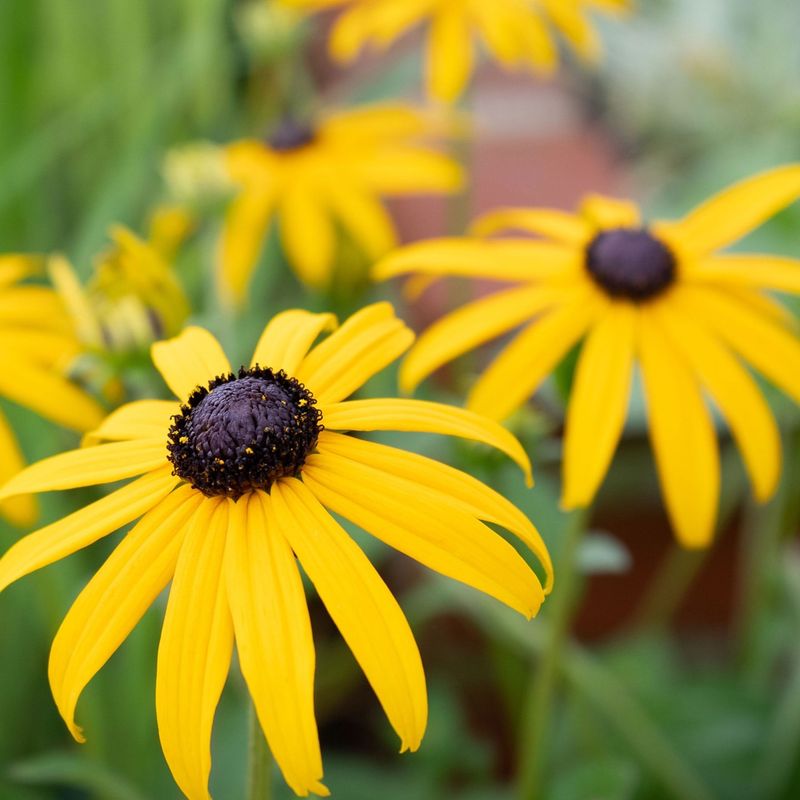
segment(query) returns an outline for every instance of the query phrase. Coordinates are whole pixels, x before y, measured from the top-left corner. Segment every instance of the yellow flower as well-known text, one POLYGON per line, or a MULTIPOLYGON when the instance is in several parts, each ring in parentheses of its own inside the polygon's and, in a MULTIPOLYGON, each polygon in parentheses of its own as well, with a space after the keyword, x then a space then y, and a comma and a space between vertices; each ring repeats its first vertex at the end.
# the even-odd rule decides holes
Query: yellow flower
POLYGON ((272 219, 277 218, 284 250, 299 278, 310 288, 327 289, 333 279, 337 225, 343 229, 372 261, 386 254, 396 243, 392 222, 378 196, 455 191, 461 187, 462 175, 455 162, 419 144, 418 140, 430 127, 424 115, 401 105, 385 105, 332 114, 314 127, 285 119, 267 141, 249 140, 234 143, 227 148, 227 163, 232 179, 242 188, 228 213, 222 237, 219 259, 220 286, 235 304, 242 303, 272 219))
MULTIPOLYGON (((85 431, 97 425, 102 418, 103 411, 95 401, 67 379, 65 373, 70 364, 81 351, 81 346, 57 295, 49 288, 37 285, 20 285, 21 280, 41 271, 41 259, 26 255, 10 254, 0 256, 0 396, 26 407, 46 418, 76 431, 85 431)), ((4 482, 24 467, 24 460, 14 433, 4 415, 0 411, 0 482, 4 482)), ((37 510, 33 497, 23 496, 0 503, 0 513, 17 525, 29 525, 36 519, 37 510)))
POLYGON ((153 345, 153 360, 179 401, 133 401, 110 415, 94 433, 100 444, 47 459, 23 471, 0 491, 0 497, 103 483, 140 476, 125 487, 16 543, 0 560, 0 588, 95 541, 131 521, 141 518, 78 597, 53 641, 49 673, 56 704, 74 737, 82 738, 73 713, 80 693, 172 578, 158 657, 156 707, 163 750, 177 783, 190 799, 207 798, 212 720, 228 672, 235 638, 241 667, 269 745, 289 785, 298 794, 326 794, 313 706, 314 646, 296 556, 365 673, 405 749, 417 750, 425 728, 427 708, 424 673, 415 641, 401 609, 359 547, 326 509, 342 515, 383 541, 429 567, 487 593, 529 617, 537 611, 552 580, 549 557, 537 530, 515 506, 474 478, 434 460, 348 435, 350 431, 394 430, 435 432, 480 441, 503 450, 529 474, 529 461, 517 440, 497 423, 470 412, 429 402, 391 399, 344 400, 409 347, 414 337, 385 302, 364 308, 312 349, 318 334, 336 325, 332 315, 293 310, 277 315, 264 330, 250 365, 234 373, 219 344, 208 331, 190 326, 178 338, 153 345), (482 521, 503 526, 527 543, 547 570, 545 588, 512 546, 482 521))
POLYGON ((723 414, 740 449, 759 501, 773 494, 780 471, 780 442, 772 414, 742 360, 746 361, 795 400, 800 402, 800 350, 792 319, 764 290, 800 293, 800 262, 772 255, 719 254, 715 251, 736 241, 800 195, 800 165, 790 165, 742 181, 704 203, 679 221, 644 224, 634 204, 597 196, 586 198, 578 215, 543 209, 505 209, 488 215, 476 224, 476 233, 486 235, 505 229, 519 229, 540 237, 487 240, 454 239, 425 242, 399 250, 376 268, 379 279, 407 273, 491 278, 522 284, 474 302, 443 318, 423 334, 401 367, 401 386, 408 392, 443 363, 520 325, 526 326, 480 377, 470 392, 468 408, 500 420, 524 403, 567 352, 584 338, 566 418, 563 504, 566 509, 590 504, 609 466, 624 425, 635 361, 640 366, 648 409, 650 433, 666 505, 679 539, 689 547, 705 546, 713 535, 719 492, 720 473, 714 425, 704 399, 708 394, 723 414))
POLYGON ((160 208, 153 218, 149 240, 144 240, 123 226, 113 226, 110 233, 113 245, 98 258, 92 277, 84 289, 68 260, 60 256, 53 257, 49 265, 51 278, 69 311, 84 343, 98 351, 127 352, 147 348, 154 340, 175 335, 180 331, 190 312, 188 301, 170 263, 181 243, 191 229, 191 218, 181 208, 160 208))
POLYGON ((628 0, 283 0, 289 5, 315 11, 336 7, 344 7, 332 30, 329 44, 332 55, 339 61, 349 62, 369 43, 382 50, 419 23, 428 22, 427 55, 427 74, 428 92, 432 97, 449 103, 459 99, 473 70, 476 41, 507 69, 524 68, 541 73, 551 73, 557 64, 558 53, 551 26, 561 33, 584 61, 596 61, 602 53, 599 37, 587 18, 588 11, 622 13, 630 7, 628 0))

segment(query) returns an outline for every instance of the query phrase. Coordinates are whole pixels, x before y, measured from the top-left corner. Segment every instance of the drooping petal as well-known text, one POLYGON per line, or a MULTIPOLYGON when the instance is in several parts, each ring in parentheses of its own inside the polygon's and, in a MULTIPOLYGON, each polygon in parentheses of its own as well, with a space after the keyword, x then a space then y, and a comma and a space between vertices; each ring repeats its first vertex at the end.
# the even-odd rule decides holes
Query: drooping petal
POLYGON ((657 309, 658 319, 697 377, 715 400, 735 437, 753 485, 755 496, 764 503, 774 492, 780 475, 781 461, 780 435, 776 423, 768 405, 752 377, 724 345, 701 324, 684 314, 675 313, 667 303, 657 309))
POLYGON ((19 540, 0 558, 0 591, 23 576, 69 555, 89 545, 142 515, 160 502, 180 480, 171 474, 171 467, 165 466, 128 484, 105 497, 19 540))
POLYGON ((624 426, 628 406, 634 360, 637 312, 632 303, 613 303, 604 316, 589 333, 581 351, 570 396, 567 414, 563 465, 564 475, 563 506, 568 509, 585 506, 591 502, 607 471, 624 426))
POLYGON ((276 203, 276 187, 267 185, 259 188, 249 188, 242 192, 232 204, 227 213, 220 239, 218 261, 219 280, 224 291, 229 293, 234 305, 241 305, 245 296, 270 226, 276 203))
MULTIPOLYGON (((23 469, 25 465, 25 461, 16 438, 4 414, 0 411, 0 485, 4 484, 14 475, 23 469)), ((38 515, 38 507, 34 498, 30 495, 20 495, 0 503, 0 513, 16 525, 21 527, 32 525, 38 515)))
POLYGON ((800 164, 791 164, 766 171, 738 182, 701 204, 679 221, 659 224, 670 241, 674 241, 682 252, 697 255, 703 255, 733 243, 763 223, 779 211, 800 198, 800 164))
POLYGON ((377 260, 395 247, 397 242, 393 223, 389 215, 379 200, 364 190, 352 185, 331 181, 325 188, 326 197, 330 208, 342 226, 370 260, 377 260))
POLYGON ((410 393, 429 375, 441 366, 468 351, 505 333, 565 298, 565 290, 555 287, 534 285, 512 288, 469 303, 441 318, 423 333, 411 349, 401 365, 399 380, 402 391, 410 393))
POLYGON ((696 286, 684 286, 673 292, 671 299, 677 309, 690 318, 701 320, 724 342, 796 402, 800 403, 800 343, 795 335, 768 316, 735 298, 717 290, 696 286))
POLYGON ((180 406, 173 401, 151 400, 139 400, 125 404, 108 415, 99 426, 88 434, 84 439, 85 443, 97 443, 101 441, 122 441, 136 439, 153 439, 160 438, 165 442, 172 416, 180 412, 180 406))
POLYGON ((99 424, 105 413, 101 406, 85 392, 51 369, 45 369, 12 353, 0 353, 0 395, 31 409, 44 417, 73 430, 86 431, 99 424))
POLYGON ((27 467, 16 475, 0 489, 0 498, 21 494, 58 490, 103 484, 139 475, 158 468, 167 463, 166 439, 162 438, 109 443, 66 452, 42 460, 27 467))
POLYGON ((415 336, 395 315, 390 303, 376 303, 361 310, 345 321, 340 328, 314 348, 299 366, 296 376, 300 381, 307 385, 321 404, 334 403, 348 396, 374 375, 396 359, 409 348, 415 336))
POLYGON ((206 386, 214 377, 231 373, 231 366, 217 339, 208 331, 191 325, 175 338, 154 343, 151 348, 152 360, 167 384, 179 400, 185 401, 198 386, 206 386))
POLYGON ((706 257, 690 271, 690 281, 712 285, 746 287, 798 294, 800 290, 800 260, 765 254, 732 254, 706 257))
POLYGON ((256 346, 252 361, 253 366, 258 365, 276 370, 285 370, 287 374, 293 375, 317 338, 322 332, 335 329, 336 317, 329 313, 321 313, 317 314, 302 310, 294 309, 277 314, 266 326, 256 346))
POLYGON ((304 484, 295 479, 283 479, 271 490, 275 519, 318 592, 321 599, 364 672, 391 723, 401 740, 401 751, 418 749, 427 723, 427 697, 423 667, 413 634, 399 605, 359 547, 330 515, 304 484))
POLYGON ((416 482, 419 493, 431 496, 436 502, 452 505, 460 511, 490 523, 500 525, 517 535, 539 559, 547 573, 545 592, 549 592, 552 582, 552 564, 545 544, 537 530, 524 514, 504 497, 471 475, 432 459, 396 448, 326 430, 320 435, 318 449, 320 453, 333 455, 354 461, 384 473, 387 486, 397 478, 416 482))
POLYGON ((0 319, 5 323, 57 331, 67 334, 72 333, 72 325, 64 310, 62 300, 52 289, 42 286, 25 286, 6 287, 0 294, 0 319))
POLYGON ((463 239, 434 239, 403 247, 374 266, 373 277, 378 281, 410 273, 484 278, 501 281, 568 281, 582 275, 583 255, 575 248, 559 244, 522 239, 514 239, 491 241, 463 239))
POLYGON ((289 785, 301 797, 311 792, 325 797, 329 792, 321 782, 323 771, 314 708, 315 652, 305 594, 295 558, 272 509, 272 498, 261 492, 255 492, 231 505, 225 563, 225 576, 241 669, 256 707, 258 718, 274 757, 289 785))
POLYGON ((524 403, 535 391, 548 374, 561 360, 571 347, 577 343, 600 315, 609 302, 597 291, 589 289, 576 292, 571 300, 546 313, 517 335, 507 347, 503 349, 474 385, 468 397, 467 405, 471 410, 498 420, 503 419, 524 403))
POLYGON ((500 450, 514 460, 524 472, 528 483, 532 485, 530 460, 519 442, 509 431, 491 419, 468 410, 433 402, 409 399, 386 398, 349 401, 325 406, 323 420, 326 428, 330 430, 430 432, 459 437, 483 443, 500 450))
POLYGON ((4 288, 13 284, 27 277, 34 275, 42 270, 42 257, 37 255, 17 253, 6 253, 0 256, 0 288, 4 288))
POLYGON ((637 205, 629 201, 596 194, 590 194, 583 199, 580 208, 580 215, 596 228, 603 229, 624 228, 637 227, 641 225, 641 214, 637 205))
POLYGON ((562 211, 543 208, 501 208, 483 215, 473 223, 471 231, 476 236, 489 236, 501 231, 512 230, 520 230, 565 244, 577 246, 584 246, 592 236, 592 229, 581 217, 562 211))
POLYGON ((162 750, 176 783, 190 800, 209 800, 208 782, 211 766, 211 735, 215 711, 229 671, 233 644, 233 629, 224 577, 224 561, 230 501, 226 498, 205 498, 195 512, 181 547, 167 606, 158 653, 156 688, 156 711, 162 750))
POLYGON ((80 352, 81 346, 75 337, 58 331, 19 327, 15 325, 5 327, 0 319, 0 352, 12 352, 23 361, 32 361, 39 365, 59 369, 67 367, 80 352))
POLYGON ((639 350, 647 408, 649 428, 661 485, 669 515, 678 537, 684 546, 694 548, 707 546, 713 537, 719 496, 720 476, 719 457, 714 428, 699 387, 688 365, 647 309, 643 309, 640 317, 639 350))
POLYGON ((144 515, 138 523, 116 548, 76 599, 53 640, 49 664, 49 680, 55 701, 61 715, 74 738, 79 741, 85 740, 74 719, 75 707, 84 688, 125 639, 172 577, 188 520, 203 500, 203 495, 185 485, 175 490, 144 515))
POLYGON ((436 12, 431 21, 427 47, 427 80, 429 95, 445 103, 454 103, 465 88, 473 67, 474 54, 469 23, 463 9, 457 4, 444 4, 436 12))
POLYGON ((306 285, 314 289, 324 288, 330 281, 332 266, 335 250, 335 238, 333 226, 327 210, 322 206, 320 190, 306 181, 298 181, 297 185, 288 191, 282 199, 280 210, 280 228, 281 238, 289 261, 296 270, 299 277, 306 285))
POLYGON ((387 486, 382 472, 327 454, 313 454, 303 467, 303 480, 320 502, 334 512, 348 519, 392 547, 434 570, 494 597, 529 618, 535 614, 544 598, 544 592, 537 576, 509 543, 483 523, 449 505, 421 495, 418 482, 397 479, 387 486))

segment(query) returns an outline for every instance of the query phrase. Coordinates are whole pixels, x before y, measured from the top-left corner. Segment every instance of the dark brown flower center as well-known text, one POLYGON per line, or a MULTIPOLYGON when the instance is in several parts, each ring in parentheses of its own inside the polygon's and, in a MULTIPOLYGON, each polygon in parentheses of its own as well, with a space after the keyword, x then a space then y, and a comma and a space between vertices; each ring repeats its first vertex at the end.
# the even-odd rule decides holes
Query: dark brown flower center
POLYGON ((280 121, 272 133, 267 139, 268 145, 275 151, 284 152, 299 149, 312 143, 316 137, 316 132, 311 124, 299 121, 290 117, 286 117, 280 121))
POLYGON ((676 270, 675 257, 668 247, 645 228, 619 228, 604 231, 597 235, 587 247, 586 256, 586 268, 596 283, 610 295, 640 301, 649 299, 659 294, 674 281, 676 270))
POLYGON ((321 413, 315 406, 313 395, 298 381, 282 372, 256 367, 216 378, 206 387, 198 387, 173 420, 169 433, 168 456, 174 467, 174 473, 208 496, 226 495, 235 499, 254 489, 268 490, 277 478, 297 474, 316 445, 321 429, 321 413))

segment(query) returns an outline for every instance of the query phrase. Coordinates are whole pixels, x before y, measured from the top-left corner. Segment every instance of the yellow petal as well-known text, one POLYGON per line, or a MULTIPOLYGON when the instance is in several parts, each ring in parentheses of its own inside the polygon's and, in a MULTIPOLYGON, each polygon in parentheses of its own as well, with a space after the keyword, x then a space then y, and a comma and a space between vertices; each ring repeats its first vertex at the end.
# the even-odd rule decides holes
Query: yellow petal
POLYGON ((152 439, 161 438, 165 443, 172 416, 180 413, 180 406, 172 401, 150 400, 140 400, 125 404, 107 416, 99 426, 85 437, 85 442, 94 444, 103 440, 110 441, 122 441, 136 439, 152 439))
POLYGON ((11 353, 0 353, 0 395, 20 404, 57 423, 74 430, 85 431, 99 424, 105 413, 99 404, 86 393, 55 372, 48 369, 44 369, 11 353))
POLYGON ((333 226, 327 211, 321 204, 321 194, 318 187, 298 181, 297 185, 288 191, 282 199, 280 210, 280 231, 287 258, 296 271, 300 279, 308 286, 314 289, 321 289, 326 287, 330 281, 335 250, 335 239, 333 226))
POLYGON ((348 519, 392 547, 434 570, 488 594, 529 618, 536 614, 544 598, 542 587, 536 575, 510 544, 487 526, 473 517, 422 493, 419 482, 397 479, 387 484, 384 473, 329 454, 311 455, 303 469, 303 481, 320 502, 334 512, 348 519))
POLYGON ((682 252, 698 255, 707 253, 735 242, 800 197, 800 164, 792 164, 766 171, 738 182, 706 201, 677 222, 661 223, 660 228, 665 231, 670 241, 676 242, 682 252))
POLYGON ((576 2, 568 2, 568 0, 545 0, 545 7, 553 22, 581 58, 591 63, 597 62, 602 54, 602 46, 596 31, 589 23, 583 10, 576 2))
POLYGON ((587 289, 575 292, 573 299, 551 310, 522 331, 512 341, 497 357, 474 385, 468 397, 468 407, 472 410, 498 420, 505 418, 525 402, 560 361, 571 347, 576 344, 608 305, 608 301, 597 291, 587 289))
POLYGON ((395 102, 384 102, 376 104, 353 107, 330 114, 325 118, 320 127, 320 133, 327 139, 335 139, 337 144, 350 145, 358 145, 403 141, 423 135, 431 129, 431 115, 407 104, 395 102))
POLYGON ((211 735, 215 711, 229 670, 233 643, 233 629, 223 573, 229 502, 226 498, 205 498, 194 514, 180 551, 167 606, 158 653, 156 688, 156 706, 159 734, 165 758, 176 782, 190 800, 209 800, 208 782, 211 766, 211 735))
POLYGON ((313 343, 322 332, 333 330, 336 326, 336 317, 329 313, 321 313, 317 314, 302 310, 296 309, 277 314, 266 326, 255 349, 251 365, 258 365, 276 370, 283 370, 290 375, 294 375, 313 343))
POLYGON ((383 431, 401 431, 428 432, 460 437, 484 443, 505 453, 517 463, 524 472, 528 484, 532 485, 530 461, 520 443, 510 432, 494 421, 468 410, 433 402, 409 399, 386 398, 349 401, 326 406, 323 413, 323 423, 328 430, 383 431))
POLYGON ((244 299, 263 246, 276 205, 276 188, 268 185, 255 188, 249 188, 242 192, 232 204, 226 216, 219 246, 218 265, 220 285, 235 306, 241 305, 244 299))
POLYGON ((262 492, 254 492, 231 504, 228 539, 225 557, 225 576, 241 669, 254 702, 260 723, 274 757, 290 787, 300 796, 307 796, 309 792, 325 796, 329 793, 321 781, 323 770, 314 710, 314 685, 315 653, 305 594, 295 558, 272 509, 272 499, 262 492))
POLYGON ((535 208, 501 208, 483 215, 473 223, 471 230, 474 236, 489 236, 498 232, 515 229, 520 230, 565 244, 581 247, 587 243, 592 235, 592 229, 582 218, 563 211, 535 208))
POLYGON ((13 284, 25 278, 41 272, 43 260, 41 256, 17 253, 7 253, 0 256, 0 288, 4 288, 13 284))
POLYGON ((435 239, 414 244, 401 248, 377 264, 373 271, 374 280, 383 280, 409 273, 471 277, 478 277, 501 281, 567 280, 582 274, 583 254, 574 248, 548 242, 539 242, 525 239, 488 241, 468 239, 435 239))
POLYGON ((717 290, 696 286, 684 286, 672 293, 671 298, 676 308, 684 315, 704 322, 718 337, 796 402, 800 403, 800 343, 795 335, 765 314, 731 296, 717 290))
POLYGON ((425 192, 457 192, 463 188, 465 177, 460 166, 447 156, 433 151, 404 145, 400 147, 381 147, 372 158, 364 158, 354 165, 354 171, 371 189, 383 195, 413 195, 425 192))
POLYGON ((66 452, 42 460, 25 468, 4 485, 0 491, 0 498, 21 494, 58 490, 108 483, 142 474, 167 464, 166 438, 160 438, 105 444, 66 452))
POLYGON ((791 293, 800 293, 800 260, 771 255, 739 254, 708 256, 692 268, 688 277, 694 282, 712 285, 748 287, 791 293))
POLYGON ((427 696, 422 662, 411 630, 400 607, 359 547, 326 511, 306 486, 295 479, 282 479, 272 490, 274 517, 281 531, 295 552, 329 613, 364 672, 391 723, 401 740, 401 751, 418 749, 427 723, 427 696))
POLYGON ((590 194, 583 199, 580 208, 580 214, 591 224, 597 228, 604 229, 637 227, 642 224, 639 208, 634 203, 624 200, 594 194, 590 194))
POLYGON ((151 349, 153 362, 169 387, 178 399, 185 401, 198 386, 205 386, 214 378, 231 372, 230 363, 216 338, 208 331, 199 327, 189 326, 176 338, 154 343, 151 349))
POLYGON ((75 707, 84 688, 125 639, 172 577, 185 530, 186 522, 202 501, 203 495, 187 486, 181 486, 145 514, 115 549, 76 599, 53 640, 49 664, 49 680, 55 701, 61 715, 74 738, 84 741, 81 730, 74 722, 75 707))
POLYGON ((61 299, 53 290, 42 286, 17 286, 3 289, 0 293, 0 321, 7 324, 16 324, 22 326, 41 327, 69 334, 72 330, 72 324, 66 314, 61 299))
POLYGON ((326 198, 332 212, 338 219, 341 225, 370 260, 375 260, 383 256, 396 246, 396 236, 391 218, 379 200, 360 188, 332 181, 326 187, 326 198))
POLYGON ((515 287, 472 302, 441 318, 423 333, 411 349, 401 365, 399 380, 402 391, 410 393, 429 375, 441 366, 462 354, 504 333, 535 316, 564 298, 565 292, 560 288, 536 285, 529 287, 515 287))
POLYGON ((369 37, 370 30, 367 24, 369 15, 369 7, 365 4, 351 6, 336 18, 329 35, 328 44, 330 54, 335 61, 346 63, 353 60, 364 46, 369 37))
POLYGON ((0 321, 0 352, 12 352, 23 361, 33 360, 38 365, 59 369, 67 367, 71 362, 81 351, 81 347, 76 338, 57 331, 11 326, 5 328, 0 321))
POLYGON ((459 470, 429 458, 388 446, 329 431, 323 431, 318 442, 318 452, 351 460, 384 473, 386 484, 390 485, 397 479, 416 482, 419 492, 441 503, 451 505, 460 511, 490 523, 500 525, 517 535, 534 553, 545 568, 547 575, 546 594, 552 585, 552 564, 545 544, 537 530, 524 514, 504 497, 473 477, 459 470))
POLYGON ((686 547, 695 548, 708 546, 713 536, 719 495, 720 475, 719 458, 714 428, 699 387, 688 365, 667 338, 649 310, 643 308, 640 321, 640 356, 650 433, 660 480, 670 518, 680 541, 686 547))
POLYGON ((588 505, 593 499, 608 469, 625 423, 630 393, 635 347, 637 311, 632 304, 621 302, 612 304, 604 316, 589 333, 581 351, 568 406, 564 447, 564 477, 563 506, 567 509, 588 505))
POLYGON ((781 461, 781 447, 779 431, 769 407, 753 379, 726 347, 702 325, 685 315, 674 312, 669 304, 663 303, 654 310, 660 323, 695 373, 697 380, 703 384, 714 399, 729 425, 741 452, 753 485, 755 495, 763 503, 774 493, 780 475, 781 461))
MULTIPOLYGON (((25 466, 25 461, 16 438, 4 414, 0 413, 0 486, 4 484, 25 466)), ((0 503, 0 513, 16 526, 26 527, 34 523, 38 515, 38 507, 34 498, 30 495, 21 495, 0 503)))
POLYGON ((348 396, 373 376, 395 360, 411 346, 414 336, 401 320, 397 319, 389 303, 377 303, 363 309, 352 316, 334 333, 312 350, 298 368, 296 377, 310 389, 321 404, 334 403, 348 396))
POLYGON ((474 53, 468 21, 462 8, 455 4, 441 6, 431 20, 427 46, 427 81, 429 94, 434 98, 445 103, 452 103, 457 100, 466 86, 473 68, 474 53))
POLYGON ((10 548, 0 560, 0 592, 19 578, 82 549, 140 516, 158 504, 178 482, 167 466, 146 475, 101 499, 21 539, 10 548))

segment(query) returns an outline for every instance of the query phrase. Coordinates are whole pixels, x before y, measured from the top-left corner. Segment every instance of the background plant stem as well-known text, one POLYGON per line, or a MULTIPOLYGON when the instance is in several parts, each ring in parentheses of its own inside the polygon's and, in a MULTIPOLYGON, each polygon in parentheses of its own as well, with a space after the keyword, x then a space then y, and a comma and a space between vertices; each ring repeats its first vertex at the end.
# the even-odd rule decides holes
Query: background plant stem
POLYGON ((247 800, 271 800, 272 794, 272 757, 259 723, 255 708, 251 701, 249 716, 248 776, 247 783, 247 800))
POLYGON ((564 645, 569 633, 576 605, 577 583, 577 555, 590 515, 589 509, 578 509, 571 514, 565 533, 560 556, 556 563, 556 581, 552 595, 548 602, 549 608, 547 635, 547 645, 532 676, 528 689, 524 707, 518 747, 519 773, 517 796, 520 800, 533 800, 540 797, 544 768, 544 743, 555 698, 557 679, 564 645))

